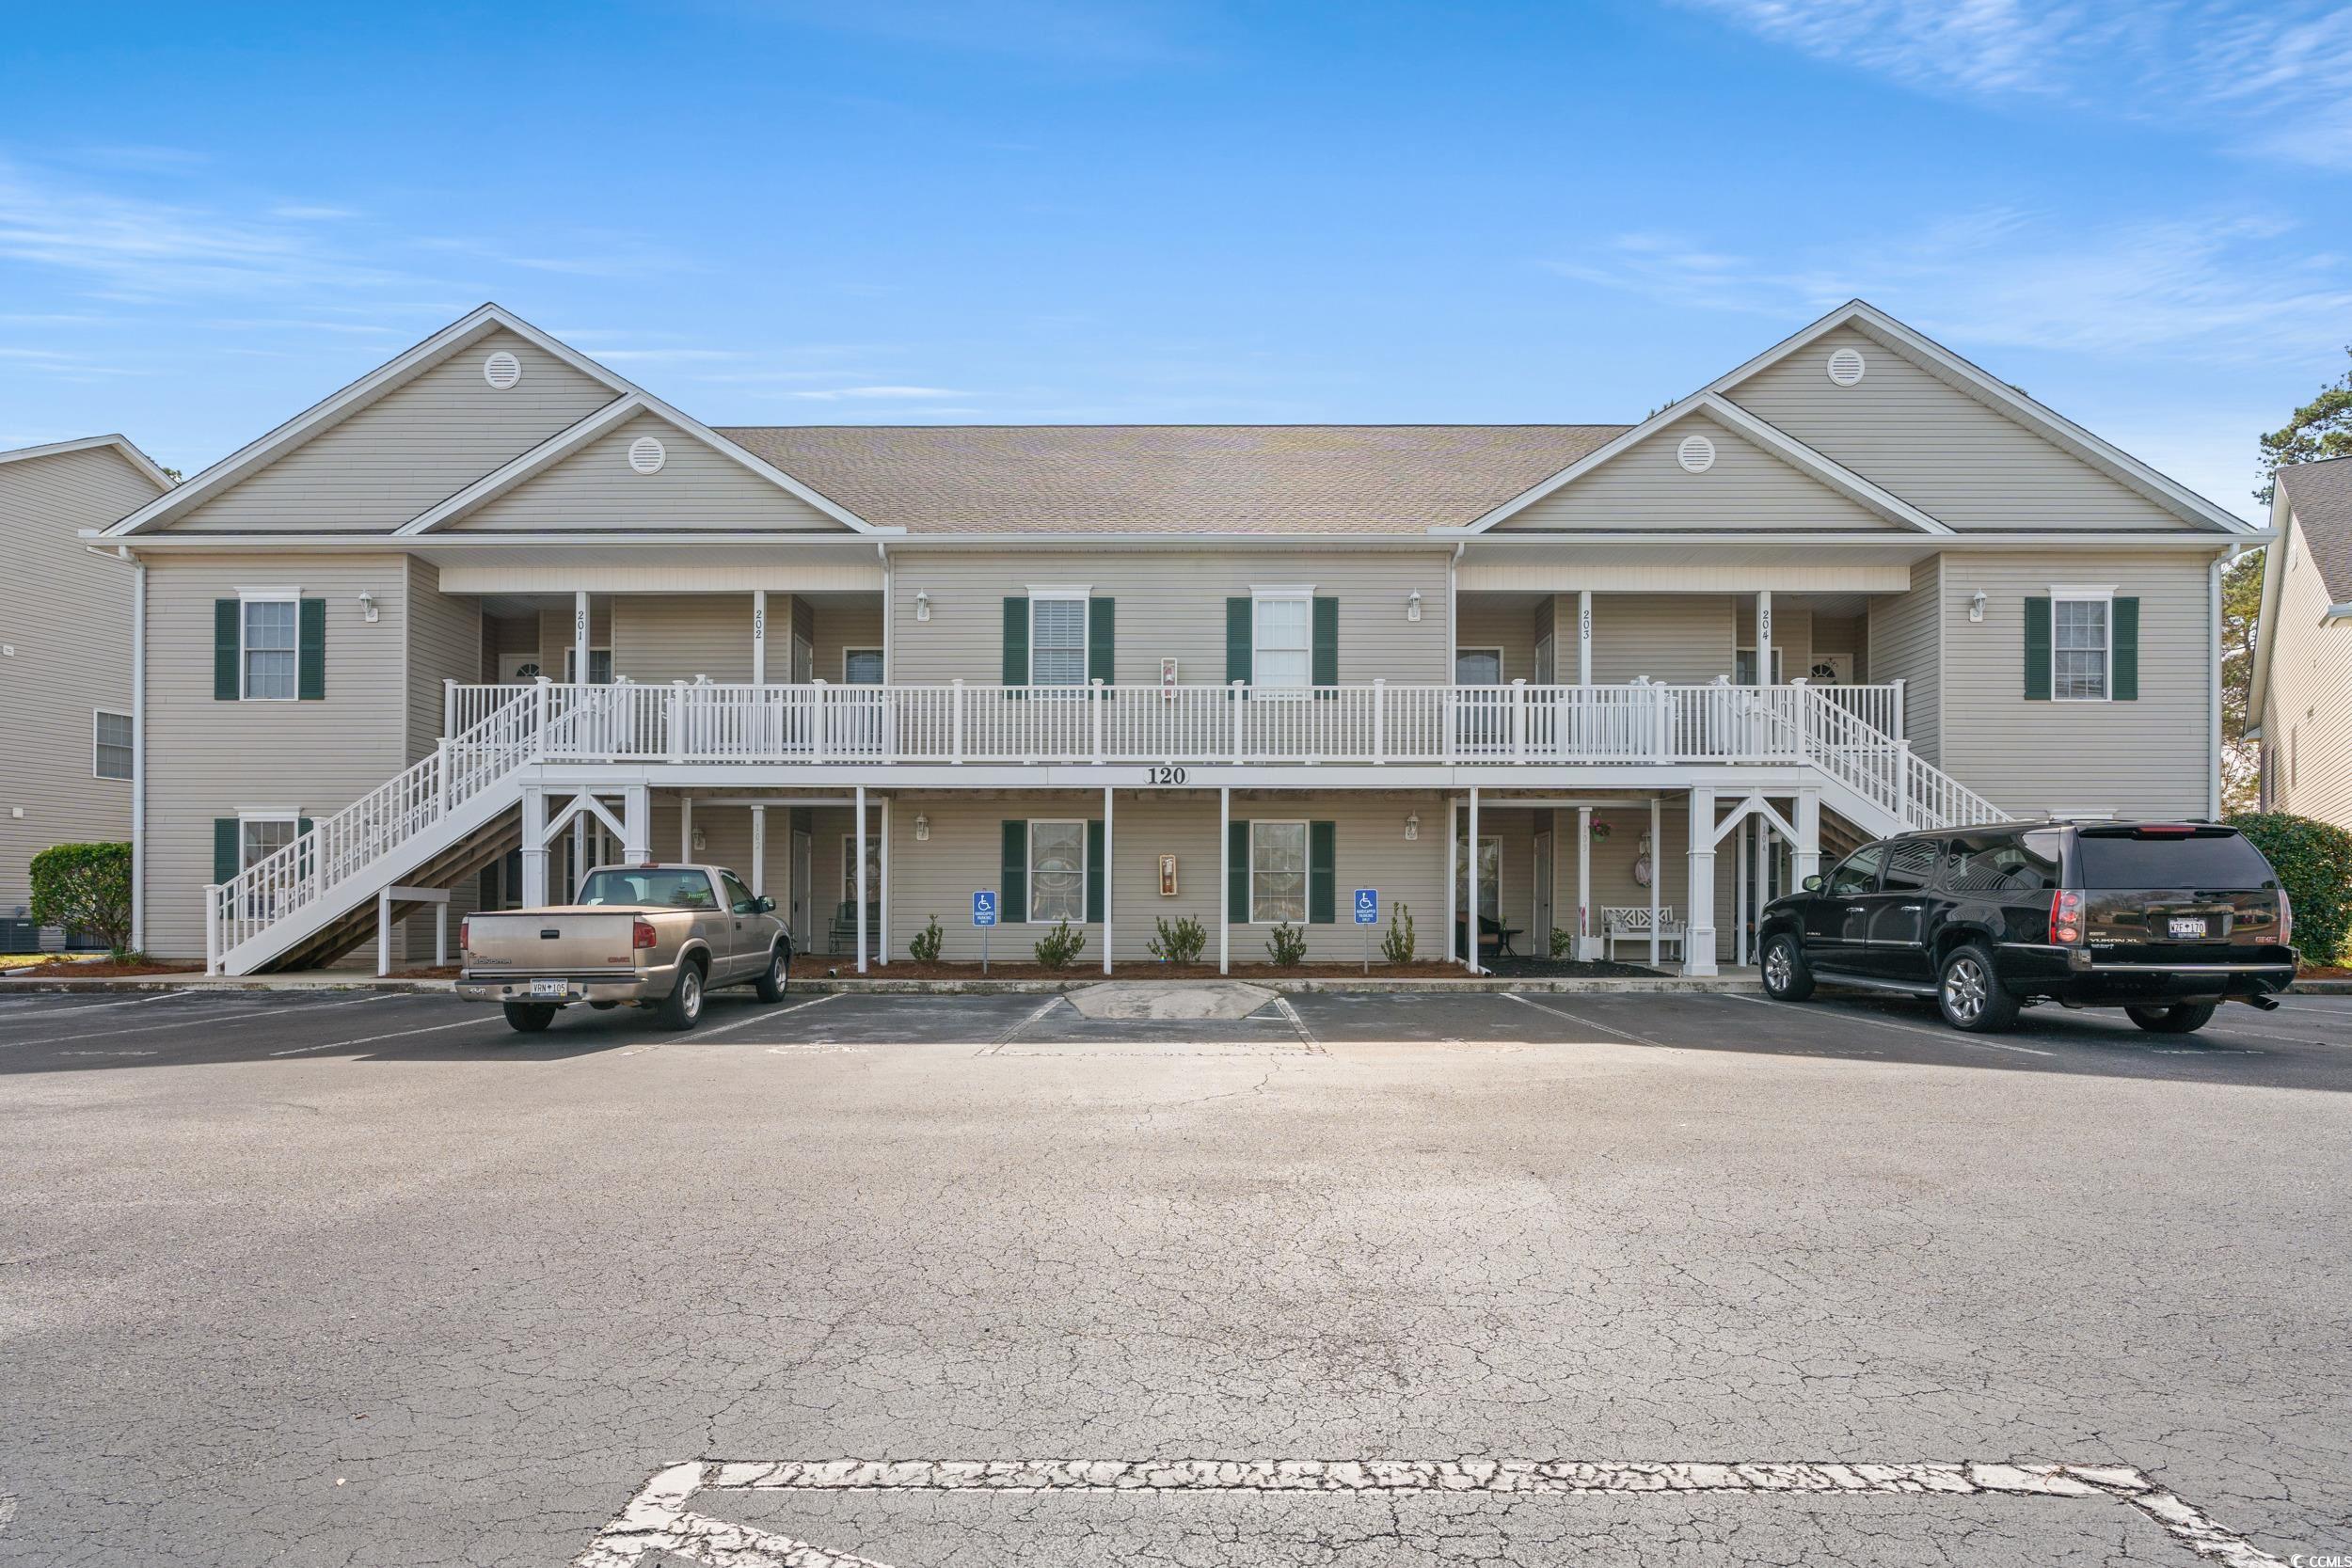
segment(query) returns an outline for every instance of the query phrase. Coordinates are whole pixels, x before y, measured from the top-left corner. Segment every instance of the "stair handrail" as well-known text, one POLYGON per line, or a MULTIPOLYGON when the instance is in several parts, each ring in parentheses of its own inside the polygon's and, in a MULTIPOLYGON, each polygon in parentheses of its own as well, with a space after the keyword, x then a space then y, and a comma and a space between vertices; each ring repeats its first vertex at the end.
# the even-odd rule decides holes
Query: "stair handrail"
MULTIPOLYGON (((207 970, 216 974, 227 954, 271 926, 299 911, 405 840, 432 826, 536 754, 543 743, 540 684, 522 687, 467 731, 438 743, 433 752, 233 877, 209 888, 207 970)), ((581 716, 577 708, 564 717, 576 724, 581 716)))
POLYGON ((1895 818, 1906 831, 1959 828, 2013 820, 2010 814, 1914 752, 1907 742, 1870 724, 1826 695, 1826 689, 1804 686, 1808 760, 1895 818))

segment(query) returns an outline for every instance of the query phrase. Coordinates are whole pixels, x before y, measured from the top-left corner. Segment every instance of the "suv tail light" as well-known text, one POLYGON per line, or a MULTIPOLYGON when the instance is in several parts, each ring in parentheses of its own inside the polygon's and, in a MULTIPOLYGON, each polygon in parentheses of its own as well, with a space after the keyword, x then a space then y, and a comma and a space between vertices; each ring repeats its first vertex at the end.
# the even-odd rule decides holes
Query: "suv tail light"
POLYGON ((2049 942, 2055 944, 2079 944, 2083 940, 2082 913, 2083 896, 2079 892, 2057 889, 2053 893, 2049 914, 2049 942))
POLYGON ((646 950, 655 947, 657 941, 655 927, 643 918, 632 921, 632 950, 646 950))
POLYGON ((459 947, 462 952, 469 950, 470 917, 461 917, 459 928, 459 947))
POLYGON ((2278 893, 2279 908, 2279 932, 2278 941, 2280 945, 2291 945, 2293 937, 2294 920, 2291 900, 2284 887, 2280 886, 2278 893))

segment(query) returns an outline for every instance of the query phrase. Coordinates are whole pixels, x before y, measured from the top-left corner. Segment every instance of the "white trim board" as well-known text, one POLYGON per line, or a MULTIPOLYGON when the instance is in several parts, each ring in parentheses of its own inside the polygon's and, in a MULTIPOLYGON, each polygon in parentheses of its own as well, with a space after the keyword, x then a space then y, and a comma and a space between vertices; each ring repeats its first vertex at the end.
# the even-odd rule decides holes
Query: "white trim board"
POLYGON ((8 451, 0 452, 0 465, 106 448, 113 449, 163 492, 170 493, 176 482, 124 436, 115 433, 71 439, 8 451))

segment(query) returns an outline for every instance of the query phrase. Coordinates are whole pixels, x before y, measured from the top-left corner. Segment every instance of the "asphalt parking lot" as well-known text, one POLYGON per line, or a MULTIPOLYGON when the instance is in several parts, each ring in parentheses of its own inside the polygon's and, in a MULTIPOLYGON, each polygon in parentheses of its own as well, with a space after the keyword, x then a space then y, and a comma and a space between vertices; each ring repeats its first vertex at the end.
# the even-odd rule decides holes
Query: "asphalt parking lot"
POLYGON ((2198 1037, 2145 1036, 2117 1016, 2038 1009, 2010 1036, 1959 1037, 1920 1007, 1848 999, 1792 1008, 1730 995, 1299 995, 1233 1022, 1101 1022, 1042 996, 717 996, 700 1030, 675 1037, 636 1012, 566 1013, 545 1036, 514 1036, 494 1011, 425 995, 175 992, 0 996, 0 1561, 79 1563, 946 1564, 951 1563, 2190 1562, 2352 1551, 2351 998, 2295 997, 2268 1015, 2233 1007, 2198 1037))

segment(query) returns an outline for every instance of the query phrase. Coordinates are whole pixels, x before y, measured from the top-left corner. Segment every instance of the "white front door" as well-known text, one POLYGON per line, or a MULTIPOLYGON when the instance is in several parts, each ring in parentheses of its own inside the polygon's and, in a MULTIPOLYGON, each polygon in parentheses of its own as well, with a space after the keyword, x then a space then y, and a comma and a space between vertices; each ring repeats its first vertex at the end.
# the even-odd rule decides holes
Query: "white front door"
POLYGON ((1807 672, 1809 681, 1816 685, 1841 685, 1851 684, 1851 655, 1848 653, 1822 653, 1814 656, 1807 672))

